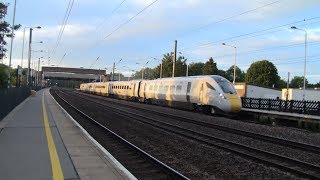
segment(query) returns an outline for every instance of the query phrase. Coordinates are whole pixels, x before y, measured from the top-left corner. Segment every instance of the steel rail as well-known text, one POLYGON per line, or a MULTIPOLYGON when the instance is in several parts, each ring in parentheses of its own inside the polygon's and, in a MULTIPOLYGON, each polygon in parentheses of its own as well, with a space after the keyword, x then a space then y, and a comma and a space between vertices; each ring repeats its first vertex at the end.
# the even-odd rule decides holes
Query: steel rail
MULTIPOLYGON (((126 104, 124 104, 117 102, 112 102, 113 104, 117 104, 123 106, 130 107, 128 108, 142 109, 143 111, 147 111, 153 114, 154 114, 170 118, 184 122, 190 123, 209 128, 217 129, 218 130, 223 131, 248 137, 258 139, 276 144, 279 144, 283 146, 300 149, 301 150, 311 152, 318 154, 320 154, 320 147, 314 145, 293 141, 282 138, 270 136, 248 131, 236 129, 231 127, 228 127, 221 125, 198 121, 187 117, 183 117, 158 111, 153 110, 139 107, 126 104)), ((101 98, 95 97, 95 99, 99 99, 104 100, 101 98)), ((87 95, 87 97, 93 97, 88 95, 87 95)), ((83 96, 79 96, 79 97, 84 98, 83 96)), ((86 99, 89 100, 93 100, 91 99, 86 99)))
POLYGON ((91 102, 95 103, 103 107, 108 107, 112 109, 116 109, 118 111, 117 113, 130 118, 150 125, 171 133, 177 134, 184 137, 209 145, 223 149, 237 154, 243 156, 250 158, 254 160, 280 168, 280 169, 294 173, 303 177, 307 177, 313 179, 320 179, 320 166, 312 164, 295 159, 287 157, 255 148, 244 145, 230 141, 220 138, 214 137, 210 135, 198 132, 178 126, 167 123, 150 118, 142 115, 118 108, 98 102, 91 100, 91 102), (151 124, 150 121, 155 122, 162 125, 151 124), (175 130, 169 129, 162 126, 164 126, 176 129, 175 130), (178 132, 177 130, 182 131, 184 132, 178 132), (186 134, 185 132, 190 133, 186 134))
POLYGON ((128 141, 111 130, 94 119, 86 114, 84 112, 77 108, 59 95, 59 94, 55 92, 58 97, 68 105, 71 107, 79 113, 96 124, 104 129, 118 139, 134 149, 136 151, 142 154, 150 160, 154 162, 160 169, 162 169, 171 176, 172 176, 179 179, 184 179, 188 180, 190 178, 188 178, 174 169, 162 162, 157 159, 141 149, 128 141))

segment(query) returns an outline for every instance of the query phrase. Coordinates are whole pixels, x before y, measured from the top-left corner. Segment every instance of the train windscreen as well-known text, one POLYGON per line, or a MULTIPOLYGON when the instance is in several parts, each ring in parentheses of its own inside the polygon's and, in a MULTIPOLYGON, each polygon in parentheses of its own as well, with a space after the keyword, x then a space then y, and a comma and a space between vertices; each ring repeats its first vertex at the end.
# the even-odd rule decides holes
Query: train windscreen
POLYGON ((223 78, 219 77, 213 77, 215 81, 216 81, 223 91, 224 93, 233 94, 237 94, 237 93, 232 83, 231 83, 227 80, 223 78))

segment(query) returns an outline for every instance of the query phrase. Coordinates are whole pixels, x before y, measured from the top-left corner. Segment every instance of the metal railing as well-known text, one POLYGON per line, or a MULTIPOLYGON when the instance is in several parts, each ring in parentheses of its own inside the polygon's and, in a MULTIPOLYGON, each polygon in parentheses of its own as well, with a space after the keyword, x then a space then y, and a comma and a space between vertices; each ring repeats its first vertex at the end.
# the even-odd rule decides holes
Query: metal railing
POLYGON ((250 98, 242 97, 242 107, 245 108, 256 109, 285 112, 296 113, 305 114, 316 115, 320 115, 320 101, 310 101, 296 100, 292 100, 288 101, 279 99, 272 99, 254 98, 250 98))

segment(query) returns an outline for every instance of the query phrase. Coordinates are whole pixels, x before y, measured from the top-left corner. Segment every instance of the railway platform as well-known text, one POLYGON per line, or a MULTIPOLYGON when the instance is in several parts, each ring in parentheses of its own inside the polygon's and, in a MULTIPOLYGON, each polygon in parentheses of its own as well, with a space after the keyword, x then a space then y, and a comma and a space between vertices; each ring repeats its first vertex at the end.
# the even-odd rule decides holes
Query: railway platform
POLYGON ((258 115, 258 118, 260 118, 260 116, 265 116, 273 118, 284 119, 288 120, 295 121, 298 123, 298 127, 306 128, 312 124, 313 124, 319 127, 320 129, 320 116, 303 114, 294 113, 286 112, 273 111, 257 109, 242 108, 242 112, 253 115, 258 115))
POLYGON ((48 89, 44 89, 37 92, 36 96, 31 96, 24 101, 6 116, 0 123, 0 179, 28 179, 32 180, 41 179, 135 179, 135 177, 129 172, 117 161, 66 113, 56 102, 50 94, 48 89))

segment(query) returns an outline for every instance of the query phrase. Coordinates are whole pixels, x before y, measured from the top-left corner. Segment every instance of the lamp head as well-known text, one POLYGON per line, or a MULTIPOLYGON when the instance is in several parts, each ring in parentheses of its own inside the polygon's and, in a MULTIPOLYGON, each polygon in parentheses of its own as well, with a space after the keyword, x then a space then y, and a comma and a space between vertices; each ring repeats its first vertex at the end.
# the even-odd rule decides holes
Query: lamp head
POLYGON ((35 27, 38 29, 41 29, 41 27, 39 26, 35 27))
POLYGON ((227 45, 224 43, 222 43, 222 45, 227 45))
POLYGON ((293 26, 292 25, 291 29, 297 29, 297 27, 293 26))

